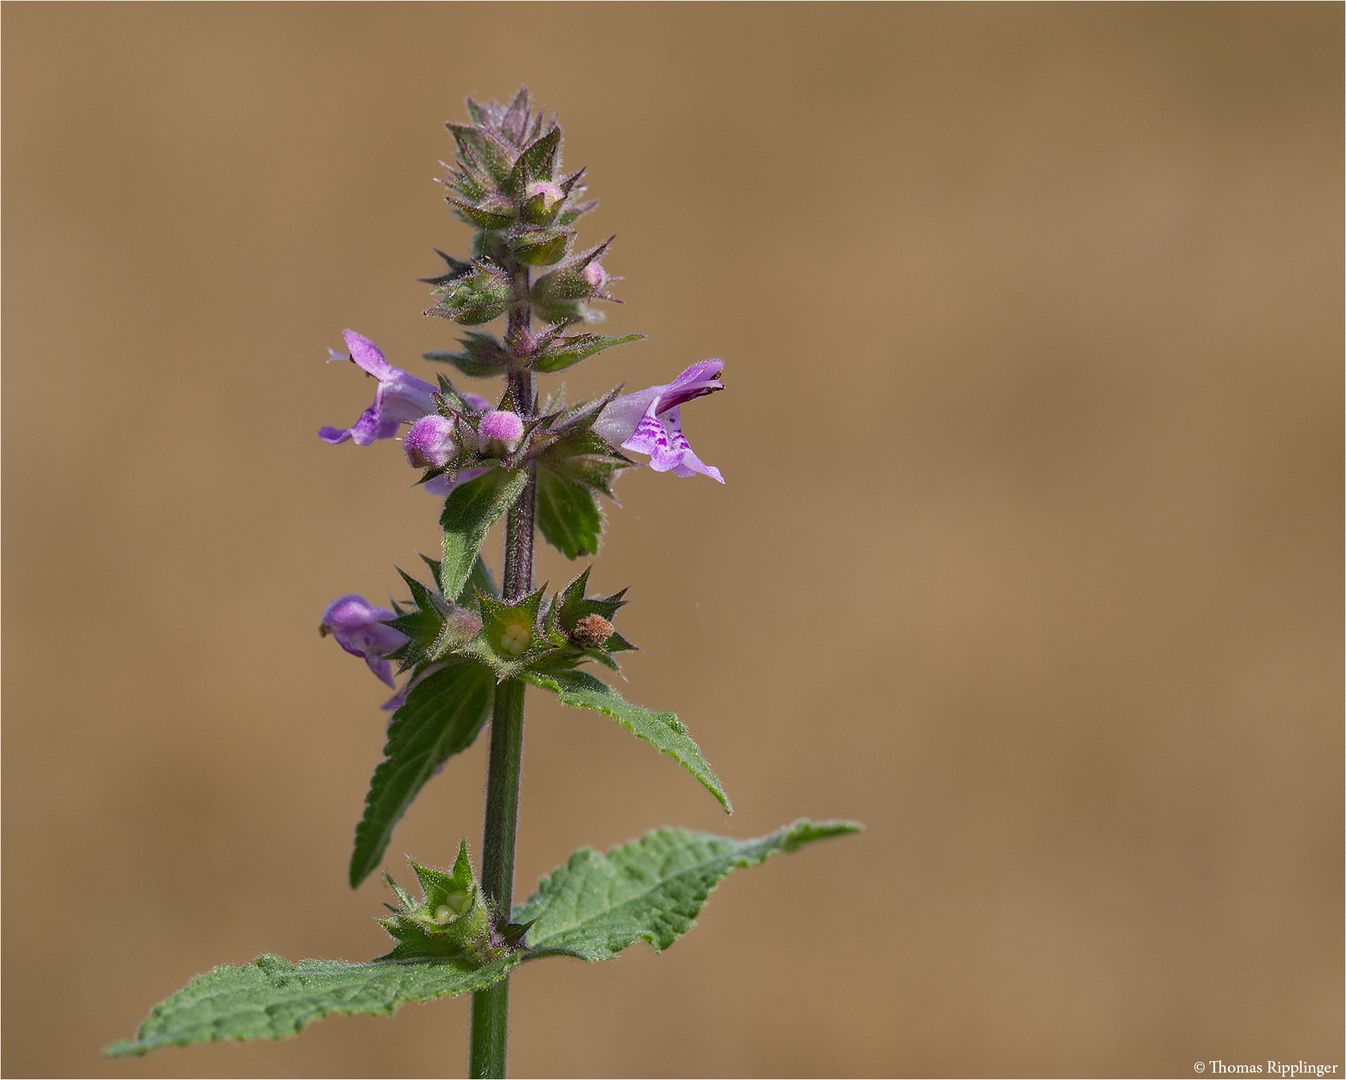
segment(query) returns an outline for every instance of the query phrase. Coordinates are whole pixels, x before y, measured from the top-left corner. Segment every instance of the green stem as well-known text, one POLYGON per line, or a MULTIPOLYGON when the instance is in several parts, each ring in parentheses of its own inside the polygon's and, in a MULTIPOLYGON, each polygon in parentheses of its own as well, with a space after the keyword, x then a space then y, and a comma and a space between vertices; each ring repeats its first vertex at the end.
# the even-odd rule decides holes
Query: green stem
POLYGON ((503 978, 486 990, 474 992, 472 1008, 469 1076, 477 1080, 504 1078, 507 1052, 508 1004, 509 979, 503 978))
MULTIPOLYGON (((500 921, 509 921, 512 911, 512 892, 521 765, 525 683, 509 678, 496 687, 492 718, 481 879, 484 894, 500 921)), ((508 977, 473 995, 468 1075, 475 1078, 504 1078, 508 1037, 508 977)), ((532 591, 536 505, 536 475, 530 472, 528 483, 507 516, 502 594, 506 603, 516 604, 532 591)), ((508 376, 517 409, 525 417, 534 413, 535 381, 532 371, 515 371, 508 376)), ((510 330, 527 329, 532 317, 526 300, 510 310, 510 330)), ((516 288, 527 298, 528 276, 526 267, 516 281, 516 288)))

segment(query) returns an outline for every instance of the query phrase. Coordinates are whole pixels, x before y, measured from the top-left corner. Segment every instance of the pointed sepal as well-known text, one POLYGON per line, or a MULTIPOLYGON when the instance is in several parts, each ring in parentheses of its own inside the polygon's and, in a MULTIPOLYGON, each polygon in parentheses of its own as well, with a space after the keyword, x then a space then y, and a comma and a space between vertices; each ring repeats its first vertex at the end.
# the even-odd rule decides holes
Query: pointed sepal
POLYGON ((414 959, 446 958, 477 966, 502 958, 511 948, 494 931, 488 905, 474 874, 464 838, 453 868, 447 871, 422 865, 409 859, 425 898, 417 904, 386 874, 386 879, 399 899, 399 905, 388 917, 377 921, 399 942, 383 959, 409 960, 414 959))

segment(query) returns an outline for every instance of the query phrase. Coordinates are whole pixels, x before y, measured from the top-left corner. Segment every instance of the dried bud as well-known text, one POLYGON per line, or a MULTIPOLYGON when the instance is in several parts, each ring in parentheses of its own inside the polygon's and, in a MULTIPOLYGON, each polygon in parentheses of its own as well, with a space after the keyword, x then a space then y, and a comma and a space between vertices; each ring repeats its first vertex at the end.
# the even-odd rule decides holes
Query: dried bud
POLYGON ((409 429, 403 439, 403 444, 409 463, 416 468, 443 468, 457 452, 457 444, 453 438, 454 421, 438 414, 430 414, 415 422, 409 429))
POLYGON ((499 451, 510 452, 517 447, 523 435, 524 427, 522 420, 517 414, 507 411, 493 410, 482 417, 479 427, 479 436, 483 450, 492 449, 499 451))
POLYGON ((614 632, 613 624, 598 614, 590 614, 578 620, 575 627, 569 634, 570 641, 578 646, 583 647, 601 646, 614 632))

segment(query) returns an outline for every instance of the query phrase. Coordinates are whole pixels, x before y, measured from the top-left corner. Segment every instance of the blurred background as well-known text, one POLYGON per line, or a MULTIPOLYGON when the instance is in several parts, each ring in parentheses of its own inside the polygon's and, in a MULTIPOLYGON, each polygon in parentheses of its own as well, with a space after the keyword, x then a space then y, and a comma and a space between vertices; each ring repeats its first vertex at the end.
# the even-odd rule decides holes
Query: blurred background
MULTIPOLYGON (((729 482, 626 474, 592 581, 602 592, 631 585, 627 697, 681 714, 736 802, 732 819, 672 763, 604 719, 532 698, 526 736, 518 895, 582 844, 604 848, 666 823, 754 837, 802 815, 862 819, 869 829, 730 878, 694 932, 661 957, 640 945, 611 965, 549 960, 513 979, 512 1071, 525 1075, 1193 1075, 1194 1060, 1343 1062, 1342 413, 1342 6, 6 5, 4 11, 4 1073, 8 1076, 454 1076, 466 1068, 466 999, 406 1007, 394 1018, 330 1018, 290 1042, 216 1045, 109 1063, 99 1053, 196 972, 261 953, 365 959, 384 951, 380 884, 345 885, 351 836, 384 735, 383 687, 316 628, 325 603, 346 591, 380 599, 437 544, 435 500, 416 490, 396 444, 325 446, 316 429, 350 423, 371 400, 372 383, 324 358, 352 326, 422 378, 457 328, 422 316, 436 247, 462 254, 469 236, 432 184, 465 96, 507 98, 524 82, 566 125, 565 163, 586 167, 601 209, 581 222, 584 245, 618 234, 605 265, 620 281, 605 332, 650 335, 576 369, 571 395, 660 383, 706 355, 725 358, 728 391, 683 410, 692 444, 729 482)), ((449 861, 462 834, 479 850, 485 739, 433 781, 397 831, 387 866, 449 861)), ((580 568, 549 552, 538 575, 560 584, 580 568)))

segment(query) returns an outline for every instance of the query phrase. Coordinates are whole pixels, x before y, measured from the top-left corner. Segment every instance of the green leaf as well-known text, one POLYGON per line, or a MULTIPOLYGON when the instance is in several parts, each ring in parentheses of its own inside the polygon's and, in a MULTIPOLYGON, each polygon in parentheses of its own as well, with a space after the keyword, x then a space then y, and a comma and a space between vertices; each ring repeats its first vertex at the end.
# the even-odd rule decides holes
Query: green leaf
POLYGON ((115 1043, 104 1051, 109 1057, 139 1055, 158 1048, 224 1040, 292 1037, 313 1021, 332 1014, 391 1014, 403 1003, 483 990, 508 974, 521 960, 516 952, 474 969, 461 961, 441 960, 415 962, 377 961, 361 964, 324 960, 305 960, 295 965, 277 956, 263 955, 247 966, 221 966, 193 980, 188 986, 155 1007, 133 1040, 115 1043))
POLYGON ((444 553, 441 566, 441 584, 445 596, 458 596, 474 566, 480 545, 491 525, 512 506, 525 485, 527 478, 525 471, 494 468, 489 472, 453 489, 446 500, 440 521, 443 532, 444 553))
POLYGON ((728 813, 733 807, 721 786, 719 779, 702 756, 700 749, 687 733, 684 725, 670 712, 657 713, 625 701, 615 690, 588 673, 576 669, 544 673, 528 672, 521 675, 524 679, 557 695, 563 704, 590 709, 608 715, 638 738, 649 743, 675 760, 710 792, 728 813))
POLYGON ((641 939, 660 952, 691 928, 712 889, 734 869, 758 865, 773 854, 794 851, 805 844, 828 837, 860 831, 861 825, 845 821, 810 822, 803 819, 762 838, 745 840, 674 828, 657 829, 604 855, 586 847, 541 882, 538 891, 523 905, 514 909, 514 922, 536 919, 526 938, 533 957, 561 954, 592 961, 607 960, 641 939))
POLYGON ((393 715, 384 749, 385 759, 375 769, 367 796, 364 816, 355 831, 355 844, 349 872, 351 887, 357 887, 380 863, 394 828, 425 783, 449 757, 470 747, 490 715, 495 679, 491 669, 477 662, 459 660, 421 680, 408 694, 406 702, 393 715))
POLYGON ((537 372, 556 373, 571 367, 600 352, 616 346, 645 339, 645 334, 633 334, 613 337, 593 334, 582 334, 558 340, 552 350, 534 360, 532 366, 537 372))
POLYGON ((423 358, 431 361, 452 363, 469 376, 484 377, 499 375, 505 371, 509 363, 509 353, 493 335, 469 331, 460 341, 463 347, 461 352, 428 352, 423 354, 423 358))
MULTIPOLYGON (((216 967, 155 1007, 133 1040, 122 1040, 104 1050, 109 1057, 139 1055, 159 1048, 225 1040, 276 1039, 297 1035, 308 1023, 331 1014, 390 1014, 403 1003, 484 990, 510 973, 523 960, 564 954, 590 961, 607 960, 641 939, 660 952, 692 927, 710 892, 732 869, 757 865, 775 853, 788 853, 816 840, 861 830, 854 822, 801 820, 768 836, 748 841, 679 829, 661 829, 603 854, 585 848, 546 878, 527 903, 513 908, 512 921, 500 930, 507 939, 526 931, 527 952, 510 951, 478 965, 465 958, 398 960, 383 958, 363 964, 311 959, 296 964, 265 954, 249 965, 216 967)), ((462 845, 453 872, 434 871, 413 863, 427 900, 420 905, 389 880, 402 906, 402 919, 455 899, 448 891, 476 885, 462 845)))
POLYGON ((455 601, 457 605, 474 610, 478 608, 477 595, 478 591, 495 599, 499 599, 499 592, 489 569, 482 558, 478 555, 466 580, 455 601))
POLYGON ((442 590, 440 575, 441 573, 441 561, 427 556, 418 552, 419 556, 429 569, 433 579, 436 588, 442 590))
POLYGON ((596 553, 603 532, 604 517, 591 490, 584 485, 545 468, 537 470, 537 525, 549 543, 570 559, 596 553))

